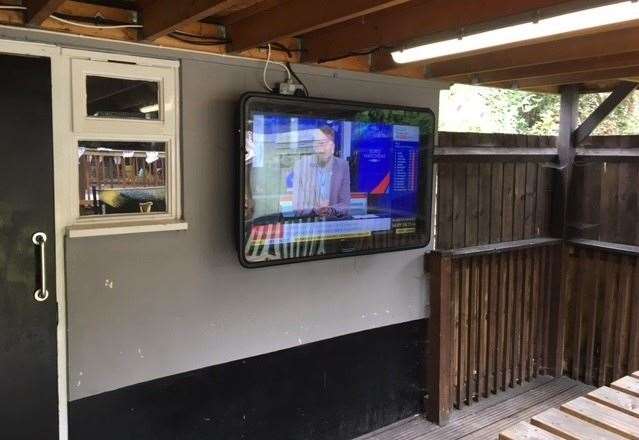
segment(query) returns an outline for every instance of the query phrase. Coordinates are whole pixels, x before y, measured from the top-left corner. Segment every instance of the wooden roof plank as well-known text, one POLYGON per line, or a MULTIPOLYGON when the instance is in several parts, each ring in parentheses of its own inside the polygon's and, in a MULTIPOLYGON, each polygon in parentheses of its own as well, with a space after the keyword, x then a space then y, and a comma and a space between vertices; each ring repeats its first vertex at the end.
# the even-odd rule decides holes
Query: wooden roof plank
POLYGON ((593 439, 604 440, 622 440, 624 437, 601 428, 580 419, 557 409, 553 408, 533 417, 532 422, 533 425, 569 440, 593 439))
POLYGON ((586 396, 590 399, 607 406, 635 417, 639 418, 639 398, 629 394, 614 389, 609 387, 602 387, 591 392, 586 396))
POLYGON ((639 66, 639 51, 632 52, 567 61, 562 61, 522 67, 484 72, 476 74, 465 74, 441 78, 447 81, 480 85, 490 85, 499 84, 508 81, 512 81, 521 80, 573 73, 593 72, 601 70, 608 70, 614 68, 623 68, 635 66, 639 66))
POLYGON ((519 422, 519 423, 500 433, 499 440, 561 440, 561 437, 534 426, 526 422, 519 422))
POLYGON ((624 413, 615 410, 584 397, 581 397, 562 405, 561 410, 578 418, 629 439, 635 440, 639 440, 639 424, 635 418, 624 413))
POLYGON ((398 65, 384 59, 385 55, 380 55, 375 57, 372 69, 377 71, 390 69, 397 70, 408 69, 417 65, 425 66, 426 78, 444 78, 459 75, 470 74, 521 67, 527 67, 556 62, 560 62, 639 51, 639 26, 609 30, 593 34, 568 37, 510 48, 493 50, 486 53, 460 56, 449 60, 430 62, 421 62, 398 65))
POLYGON ((624 392, 636 397, 639 397, 639 378, 634 377, 630 376, 625 377, 620 379, 616 381, 611 384, 611 388, 624 392))
POLYGON ((329 5, 309 5, 308 0, 291 0, 283 4, 249 16, 242 20, 227 24, 228 34, 232 41, 232 50, 237 52, 255 47, 282 38, 300 35, 396 6, 406 3, 410 0, 357 0, 334 2, 329 5))
POLYGON ((572 10, 585 4, 600 4, 606 1, 580 0, 576 1, 566 0, 532 0, 522 1, 484 0, 480 2, 471 2, 464 0, 431 0, 427 1, 413 1, 404 5, 366 16, 363 20, 355 20, 317 32, 305 36, 306 61, 321 62, 344 56, 354 51, 369 49, 375 47, 402 47, 422 41, 430 36, 458 35, 460 30, 470 31, 474 27, 495 27, 495 22, 516 20, 523 21, 532 19, 549 8, 565 8, 572 10))
POLYGON ((198 0, 186 1, 164 0, 157 0, 143 8, 141 12, 143 25, 144 25, 143 32, 144 40, 149 41, 153 41, 163 36, 168 34, 182 26, 192 22, 200 20, 232 7, 244 1, 245 0, 198 0))
POLYGON ((32 26, 39 26, 64 3, 65 0, 25 0, 25 6, 27 7, 25 24, 32 26))

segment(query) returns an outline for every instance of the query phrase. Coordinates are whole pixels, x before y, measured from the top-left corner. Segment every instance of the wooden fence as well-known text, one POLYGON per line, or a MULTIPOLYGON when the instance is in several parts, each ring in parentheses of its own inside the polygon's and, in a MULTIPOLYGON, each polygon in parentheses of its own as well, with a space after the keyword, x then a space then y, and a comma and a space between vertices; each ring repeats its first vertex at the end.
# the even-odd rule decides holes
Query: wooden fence
POLYGON ((540 374, 567 375, 590 384, 604 385, 639 368, 639 246, 631 246, 639 241, 639 147, 639 137, 591 138, 577 150, 572 182, 569 193, 567 237, 549 238, 551 217, 552 181, 558 171, 554 138, 515 136, 440 133, 440 141, 435 153, 437 168, 436 250, 426 258, 431 276, 431 315, 429 322, 431 361, 427 409, 433 422, 445 423, 451 411, 531 379, 540 374))
POLYGON ((615 246, 596 241, 582 240, 574 240, 569 246, 564 280, 568 311, 566 322, 566 334, 564 355, 565 361, 565 373, 575 379, 597 386, 608 385, 613 381, 633 372, 639 370, 639 248, 632 246, 615 246))
POLYGON ((589 138, 582 148, 578 149, 569 200, 568 221, 569 233, 571 237, 634 245, 639 245, 639 202, 638 198, 639 180, 639 158, 636 154, 639 150, 639 136, 608 136, 589 138))
POLYGON ((554 318, 551 313, 554 307, 552 293, 558 268, 557 262, 561 257, 560 246, 561 240, 539 238, 492 245, 432 252, 429 262, 434 282, 431 292, 431 332, 440 336, 430 341, 434 356, 432 372, 444 371, 439 383, 433 383, 430 399, 431 415, 439 421, 445 421, 453 407, 460 408, 530 380, 540 374, 545 374, 554 357, 554 341, 550 336, 554 318))
POLYGON ((440 249, 449 249, 548 236, 549 227, 551 182, 552 169, 546 166, 553 159, 554 138, 550 137, 456 133, 439 133, 439 147, 436 151, 437 170, 436 247, 440 249))

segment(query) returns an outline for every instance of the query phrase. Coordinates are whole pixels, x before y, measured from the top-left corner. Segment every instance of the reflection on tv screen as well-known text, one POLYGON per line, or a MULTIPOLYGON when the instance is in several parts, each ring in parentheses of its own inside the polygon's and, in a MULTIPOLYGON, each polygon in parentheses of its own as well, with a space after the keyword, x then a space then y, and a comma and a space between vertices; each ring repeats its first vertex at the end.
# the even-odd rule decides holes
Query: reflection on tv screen
POLYGON ((432 113, 425 112, 389 110, 353 109, 336 113, 334 103, 318 116, 318 106, 312 106, 314 115, 306 115, 304 106, 273 108, 273 104, 251 108, 244 122, 244 171, 243 256, 247 263, 257 263, 312 258, 422 246, 427 243, 424 217, 428 169, 425 165, 425 150, 432 133, 432 113))

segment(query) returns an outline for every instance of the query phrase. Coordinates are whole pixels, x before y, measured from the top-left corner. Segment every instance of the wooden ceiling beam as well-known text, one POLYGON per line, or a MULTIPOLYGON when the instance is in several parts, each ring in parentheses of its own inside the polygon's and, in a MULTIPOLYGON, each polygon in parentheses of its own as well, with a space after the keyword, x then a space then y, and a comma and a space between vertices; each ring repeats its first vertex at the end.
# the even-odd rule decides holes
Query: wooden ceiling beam
POLYGON ((24 4, 27 8, 26 13, 26 17, 25 24, 32 26, 39 26, 64 3, 65 0, 25 0, 24 4))
POLYGON ((478 74, 484 72, 532 66, 619 54, 639 51, 639 26, 605 31, 593 34, 581 35, 517 47, 492 51, 480 54, 469 55, 443 61, 410 63, 411 64, 398 65, 387 59, 391 55, 383 54, 373 57, 372 70, 379 71, 399 71, 412 68, 416 66, 425 66, 426 78, 445 78, 460 75, 478 74))
POLYGON ((517 81, 508 81, 492 84, 491 87, 506 88, 514 88, 524 90, 535 90, 548 87, 575 84, 592 83, 600 81, 619 80, 635 77, 639 74, 639 66, 631 66, 627 67, 617 68, 587 72, 582 72, 554 75, 544 77, 525 79, 517 81))
POLYGON ((307 0, 290 0, 283 4, 249 16, 242 20, 227 24, 228 37, 232 40, 231 46, 233 51, 239 52, 248 49, 282 38, 298 36, 307 33, 403 4, 410 0, 360 0, 338 1, 323 5, 321 4, 313 5, 307 0))
POLYGON ((230 8, 242 2, 244 0, 196 0, 186 1, 164 0, 157 0, 152 3, 149 3, 141 9, 143 27, 143 39, 146 41, 153 41, 172 32, 180 27, 195 21, 198 21, 230 8))
POLYGON ((619 54, 567 61, 556 62, 532 66, 517 67, 510 69, 483 72, 475 74, 465 74, 441 78, 448 82, 478 85, 489 85, 506 81, 515 81, 546 76, 608 69, 635 66, 639 66, 639 51, 619 54))
POLYGON ((460 0, 415 0, 400 6, 372 14, 303 36, 305 49, 304 60, 311 62, 320 62, 346 56, 356 51, 368 50, 377 47, 388 47, 399 48, 425 41, 427 39, 456 37, 461 31, 472 32, 494 27, 499 24, 532 20, 540 14, 551 15, 611 2, 610 0, 537 0, 515 1, 491 0, 474 1, 460 0))

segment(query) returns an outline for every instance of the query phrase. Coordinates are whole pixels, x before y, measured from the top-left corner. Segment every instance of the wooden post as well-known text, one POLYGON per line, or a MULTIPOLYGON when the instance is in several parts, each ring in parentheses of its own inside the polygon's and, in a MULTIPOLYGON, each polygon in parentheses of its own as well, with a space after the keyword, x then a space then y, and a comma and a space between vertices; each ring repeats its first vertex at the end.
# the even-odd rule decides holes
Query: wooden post
MULTIPOLYGON (((574 85, 562 87, 561 92, 561 106, 559 135, 557 140, 558 156, 558 168, 553 177, 553 186, 551 232, 554 237, 565 239, 568 195, 570 187, 575 156, 574 132, 577 125, 578 109, 578 88, 574 85)), ((565 277, 565 265, 567 256, 565 246, 559 246, 551 253, 554 266, 550 287, 551 291, 550 301, 551 319, 549 323, 550 328, 548 370, 548 374, 558 377, 563 375, 563 366, 566 314, 565 309, 566 287, 563 281, 565 277)))
POLYGON ((429 394, 426 400, 426 408, 429 420, 440 425, 447 424, 452 410, 451 391, 451 377, 450 372, 452 357, 451 337, 452 333, 452 322, 450 300, 451 290, 452 260, 450 256, 445 256, 437 252, 433 253, 426 257, 429 261, 431 279, 429 328, 430 354, 428 361, 429 369, 429 384, 428 388, 429 394))

